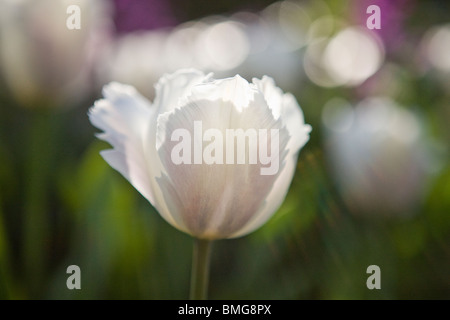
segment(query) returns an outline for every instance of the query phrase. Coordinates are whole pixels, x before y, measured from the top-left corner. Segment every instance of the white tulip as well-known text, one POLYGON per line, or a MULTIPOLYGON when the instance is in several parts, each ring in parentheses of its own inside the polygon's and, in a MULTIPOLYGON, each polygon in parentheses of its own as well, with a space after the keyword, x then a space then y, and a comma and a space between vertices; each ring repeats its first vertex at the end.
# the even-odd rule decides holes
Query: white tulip
POLYGON ((92 124, 105 132, 97 136, 112 145, 113 149, 100 152, 104 159, 127 179, 156 208, 163 218, 175 227, 195 237, 210 240, 243 236, 263 225, 274 213, 284 200, 295 170, 299 150, 308 140, 311 127, 305 123, 302 112, 293 95, 281 91, 271 78, 254 79, 251 84, 238 75, 228 79, 215 80, 199 71, 190 69, 163 76, 155 87, 156 98, 152 104, 132 87, 114 82, 104 87, 104 99, 97 101, 88 114, 92 124), (260 158, 252 162, 251 139, 240 145, 238 141, 231 149, 225 147, 225 139, 230 130, 278 132, 275 136, 259 136, 258 154, 260 158), (278 161, 280 167, 275 172, 263 174, 270 165, 261 157, 276 152, 273 139, 278 143, 278 153, 270 159, 278 161), (173 159, 175 149, 185 142, 194 144, 178 154, 185 162, 173 159), (222 161, 230 152, 238 156, 235 162, 222 161), (179 130, 190 133, 189 141, 180 139, 179 130), (249 146, 240 157, 238 146, 249 146), (197 158, 196 150, 204 150, 197 158), (205 158, 209 153, 215 160, 205 158))

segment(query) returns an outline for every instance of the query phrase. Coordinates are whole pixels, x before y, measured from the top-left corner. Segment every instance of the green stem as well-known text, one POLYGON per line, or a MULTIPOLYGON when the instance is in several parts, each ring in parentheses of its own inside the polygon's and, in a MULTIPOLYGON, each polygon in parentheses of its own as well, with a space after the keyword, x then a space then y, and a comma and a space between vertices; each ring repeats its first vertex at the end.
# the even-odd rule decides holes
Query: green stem
POLYGON ((30 296, 34 298, 38 298, 42 291, 43 281, 48 259, 49 235, 48 194, 50 185, 50 177, 54 163, 55 138, 56 132, 54 115, 48 110, 36 110, 32 115, 33 124, 29 133, 30 141, 26 166, 25 204, 24 208, 25 212, 24 229, 24 257, 25 269, 30 296))
POLYGON ((195 239, 194 245, 193 256, 192 270, 191 277, 191 281, 190 300, 203 300, 207 299, 207 295, 209 275, 210 255, 212 242, 209 240, 195 239))

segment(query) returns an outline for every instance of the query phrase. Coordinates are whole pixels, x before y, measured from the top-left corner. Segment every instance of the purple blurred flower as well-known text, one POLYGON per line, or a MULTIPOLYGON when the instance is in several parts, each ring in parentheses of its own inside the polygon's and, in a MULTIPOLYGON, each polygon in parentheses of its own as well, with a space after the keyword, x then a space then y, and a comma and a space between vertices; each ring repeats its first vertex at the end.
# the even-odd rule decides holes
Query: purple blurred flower
POLYGON ((140 30, 148 30, 161 28, 176 25, 176 20, 173 14, 168 1, 156 0, 113 0, 115 8, 114 21, 116 27, 117 33, 125 33, 140 30))

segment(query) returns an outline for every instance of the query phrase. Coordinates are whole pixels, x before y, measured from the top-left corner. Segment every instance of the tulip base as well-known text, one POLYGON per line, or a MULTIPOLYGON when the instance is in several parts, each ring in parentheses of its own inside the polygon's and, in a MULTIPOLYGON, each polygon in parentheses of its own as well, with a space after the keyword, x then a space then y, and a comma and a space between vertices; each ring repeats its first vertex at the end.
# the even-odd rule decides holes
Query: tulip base
POLYGON ((193 257, 192 266, 191 280, 190 297, 191 300, 203 300, 207 299, 207 295, 209 278, 209 273, 210 257, 212 242, 209 240, 199 239, 195 238, 194 241, 193 257))

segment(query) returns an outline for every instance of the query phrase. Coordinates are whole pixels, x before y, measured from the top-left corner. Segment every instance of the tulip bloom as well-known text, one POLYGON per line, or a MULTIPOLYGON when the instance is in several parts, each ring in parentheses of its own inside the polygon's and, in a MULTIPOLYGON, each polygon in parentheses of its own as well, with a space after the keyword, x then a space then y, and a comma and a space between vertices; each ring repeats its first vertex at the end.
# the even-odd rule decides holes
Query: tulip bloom
POLYGON ((299 150, 308 140, 311 127, 304 123, 303 114, 293 95, 281 91, 268 76, 250 83, 238 76, 217 81, 197 70, 181 70, 173 74, 163 76, 156 86, 156 98, 152 104, 138 93, 133 87, 113 82, 103 88, 104 99, 97 101, 89 113, 91 124, 104 131, 97 136, 112 145, 113 149, 100 152, 104 159, 127 179, 157 210, 165 220, 178 229, 200 239, 210 240, 239 237, 248 234, 262 225, 271 217, 284 200, 295 170, 299 150), (243 133, 243 140, 230 135, 230 131, 243 133), (252 137, 259 139, 256 149, 252 150, 252 137), (180 132, 187 133, 190 139, 181 136, 180 132), (231 148, 226 139, 234 139, 231 148), (269 169, 276 162, 277 166, 269 169), (251 135, 252 131, 259 135, 251 135))

